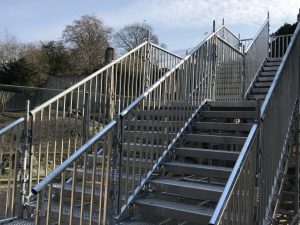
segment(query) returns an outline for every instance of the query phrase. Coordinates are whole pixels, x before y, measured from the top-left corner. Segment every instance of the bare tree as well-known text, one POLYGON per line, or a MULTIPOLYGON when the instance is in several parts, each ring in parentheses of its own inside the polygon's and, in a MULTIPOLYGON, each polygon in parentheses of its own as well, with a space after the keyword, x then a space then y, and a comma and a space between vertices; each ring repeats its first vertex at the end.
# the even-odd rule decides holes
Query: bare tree
POLYGON ((157 44, 159 43, 157 35, 153 34, 153 28, 149 25, 145 23, 132 23, 134 24, 127 25, 120 29, 114 36, 114 41, 117 46, 127 51, 129 51, 137 46, 147 40, 148 35, 148 31, 150 31, 150 41, 157 44))
POLYGON ((0 41, 0 64, 3 65, 4 65, 11 61, 15 61, 15 60, 19 59, 22 49, 21 45, 18 44, 16 39, 15 36, 14 36, 6 31, 5 32, 3 37, 0 41))
POLYGON ((71 25, 67 25, 63 32, 63 38, 65 42, 72 50, 75 64, 81 72, 86 73, 93 71, 103 65, 104 59, 105 51, 109 44, 108 40, 111 33, 111 28, 106 27, 101 20, 93 16, 87 15, 83 15, 79 20, 75 20, 71 25))

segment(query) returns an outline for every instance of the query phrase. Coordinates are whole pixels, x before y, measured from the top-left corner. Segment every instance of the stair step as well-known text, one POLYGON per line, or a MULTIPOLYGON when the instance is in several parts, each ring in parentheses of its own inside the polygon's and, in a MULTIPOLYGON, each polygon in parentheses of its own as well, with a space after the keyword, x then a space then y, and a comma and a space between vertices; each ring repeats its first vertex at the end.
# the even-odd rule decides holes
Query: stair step
POLYGON ((255 100, 259 99, 264 100, 266 96, 266 94, 252 94, 248 96, 248 99, 251 100, 255 100))
POLYGON ((200 225, 207 225, 215 209, 200 206, 196 206, 177 202, 172 202, 164 200, 156 199, 137 199, 134 203, 141 207, 145 208, 146 212, 155 215, 160 215, 168 218, 169 217, 186 221, 193 222, 194 222, 200 225))
POLYGON ((254 82, 254 87, 259 87, 257 88, 264 87, 269 88, 271 86, 272 82, 256 82, 255 84, 254 82))
POLYGON ((268 62, 267 63, 266 61, 265 66, 279 66, 281 62, 279 61, 272 61, 274 62, 270 61, 268 62))
POLYGON ((197 134, 187 134, 183 137, 186 141, 197 142, 207 143, 218 144, 230 144, 243 145, 246 139, 246 137, 231 136, 215 135, 197 134))
MULTIPOLYGON (((132 181, 134 179, 136 181, 140 181, 139 175, 137 173, 133 178, 132 174, 130 174, 127 176, 123 173, 122 177, 120 178, 125 179, 127 179, 132 181)), ((93 170, 91 169, 86 169, 85 177, 86 181, 91 181, 92 179, 93 174, 93 170)), ((77 180, 78 178, 82 178, 84 173, 84 169, 82 168, 77 168, 76 173, 77 180)), ((98 182, 100 181, 102 174, 101 170, 100 172, 98 167, 97 170, 95 174, 95 181, 98 182)), ((66 176, 68 177, 72 177, 73 173, 73 168, 67 168, 66 171, 66 176)))
POLYGON ((267 77, 260 77, 260 76, 257 78, 258 82, 272 82, 274 78, 275 77, 269 77, 271 76, 267 77))
POLYGON ((193 148, 183 147, 179 147, 174 149, 176 155, 180 156, 193 157, 205 158, 221 160, 229 160, 233 161, 237 159, 239 155, 239 152, 231 151, 219 150, 211 149, 193 148))
POLYGON ((207 103, 210 107, 217 108, 255 108, 256 106, 256 102, 252 101, 229 101, 231 102, 225 101, 210 101, 207 103))
POLYGON ((208 129, 213 130, 232 131, 250 131, 252 124, 248 123, 231 123, 213 122, 197 122, 195 123, 194 124, 194 128, 199 130, 203 130, 208 129))
POLYGON ((263 69, 263 71, 272 71, 276 72, 278 70, 278 66, 264 66, 263 69))
MULTIPOLYGON (((69 198, 71 197, 72 189, 72 184, 66 184, 64 185, 63 196, 69 198)), ((81 185, 77 185, 74 189, 74 198, 77 199, 81 199, 82 191, 82 187, 81 185)), ((84 198, 86 201, 90 201, 91 199, 92 188, 87 186, 86 185, 84 194, 84 198)), ((94 190, 93 197, 94 195, 93 199, 96 201, 94 202, 99 202, 100 192, 100 188, 95 188, 94 190)), ((61 187, 62 187, 60 183, 54 183, 53 186, 54 193, 60 194, 61 187)))
POLYGON ((122 146, 123 153, 125 151, 135 152, 134 151, 138 152, 142 151, 143 152, 150 152, 152 150, 154 152, 158 151, 158 152, 163 150, 167 148, 167 146, 159 145, 146 144, 134 143, 123 143, 122 146))
MULTIPOLYGON (((127 125, 129 130, 136 129, 135 127, 141 127, 141 131, 146 130, 148 131, 150 127, 164 128, 169 127, 174 127, 174 121, 167 121, 149 120, 133 120, 131 121, 125 121, 124 123, 125 127, 127 125), (147 129, 144 129, 145 128, 147 129)), ((155 129, 150 129, 153 130, 155 129)))
MULTIPOLYGON (((90 209, 89 205, 86 207, 84 207, 83 214, 83 216, 81 216, 80 210, 80 206, 75 207, 74 206, 72 216, 73 214, 72 220, 72 224, 79 224, 80 220, 81 219, 82 219, 82 223, 83 225, 87 225, 89 224, 90 216, 90 209)), ((54 201, 52 201, 51 204, 51 214, 50 220, 55 220, 56 223, 59 215, 59 203, 54 201)), ((62 207, 62 221, 64 221, 68 222, 70 217, 70 205, 66 204, 63 204, 62 207)), ((94 212, 92 212, 92 223, 98 222, 98 214, 100 214, 96 211, 94 212)))
POLYGON ((229 177, 232 170, 233 169, 228 167, 214 166, 198 164, 184 163, 183 163, 172 161, 174 162, 168 162, 163 164, 166 171, 173 173, 184 174, 197 175, 207 177, 212 177, 226 179, 229 177))
POLYGON ((35 225, 35 223, 33 219, 31 219, 31 221, 27 219, 20 219, 15 217, 11 218, 7 218, 3 219, 0 217, 0 224, 7 225, 35 225))
POLYGON ((266 94, 268 92, 269 88, 252 88, 251 93, 256 94, 263 94, 261 93, 266 94))
POLYGON ((224 187, 217 185, 201 183, 197 183, 184 181, 168 179, 155 179, 149 182, 155 186, 155 187, 159 189, 160 192, 166 192, 175 194, 185 196, 197 197, 197 199, 210 200, 214 201, 218 201, 224 189, 224 187))
POLYGON ((274 77, 276 75, 276 71, 262 71, 260 74, 261 77, 274 77))
POLYGON ((268 62, 272 62, 276 61, 277 62, 281 62, 282 58, 283 57, 276 57, 272 58, 268 58, 267 60, 268 62))
POLYGON ((120 223, 120 225, 156 225, 156 224, 145 222, 141 222, 143 221, 139 222, 141 221, 129 221, 131 222, 120 223))
MULTIPOLYGON (((168 132, 162 131, 156 132, 158 131, 135 131, 125 130, 124 132, 123 130, 124 137, 129 138, 134 138, 150 140, 157 139, 157 140, 162 139, 166 140, 167 139, 174 139, 172 138, 176 135, 175 134, 168 132)), ((176 122, 173 122, 173 126, 174 124, 176 122)))
POLYGON ((250 118, 255 118, 256 114, 256 112, 254 111, 203 111, 199 113, 207 118, 231 118, 235 119, 250 118))
POLYGON ((178 117, 188 112, 192 112, 195 111, 191 109, 173 110, 175 109, 167 110, 163 109, 165 110, 144 110, 138 111, 136 110, 132 112, 133 113, 131 114, 136 116, 136 120, 143 120, 145 116, 146 117, 152 117, 153 120, 162 119, 167 117, 170 118, 174 117, 178 117))

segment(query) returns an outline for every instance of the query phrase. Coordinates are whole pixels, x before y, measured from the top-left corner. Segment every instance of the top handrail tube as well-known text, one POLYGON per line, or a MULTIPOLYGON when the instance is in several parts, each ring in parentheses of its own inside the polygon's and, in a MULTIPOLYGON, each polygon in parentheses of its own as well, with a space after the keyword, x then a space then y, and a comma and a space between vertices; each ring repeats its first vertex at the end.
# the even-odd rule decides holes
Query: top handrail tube
POLYGON ((20 124, 25 120, 24 117, 22 117, 18 119, 8 125, 1 129, 0 130, 0 136, 7 132, 11 129, 15 127, 20 124))
POLYGON ((217 35, 216 37, 226 45, 230 47, 237 53, 242 56, 243 56, 243 53, 239 51, 236 47, 233 46, 224 39, 221 37, 220 37, 217 35))
POLYGON ((259 36, 261 32, 264 28, 265 26, 269 21, 269 19, 267 18, 263 25, 262 25, 260 29, 253 39, 253 40, 250 45, 249 45, 245 51, 247 54, 247 52, 251 47, 255 41, 256 41, 259 36))

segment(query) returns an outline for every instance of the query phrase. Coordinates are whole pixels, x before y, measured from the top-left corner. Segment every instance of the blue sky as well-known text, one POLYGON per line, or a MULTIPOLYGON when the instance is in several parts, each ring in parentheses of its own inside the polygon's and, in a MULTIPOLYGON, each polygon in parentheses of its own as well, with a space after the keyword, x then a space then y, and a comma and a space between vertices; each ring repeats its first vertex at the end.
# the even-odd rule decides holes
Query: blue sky
POLYGON ((62 31, 67 24, 71 24, 74 19, 79 19, 81 15, 89 14, 94 15, 102 19, 106 25, 111 27, 116 31, 123 26, 135 22, 146 22, 153 26, 155 32, 159 37, 160 41, 166 43, 169 49, 174 50, 189 48, 194 46, 202 40, 205 32, 211 32, 212 28, 212 20, 216 19, 217 26, 221 24, 222 18, 225 18, 225 23, 236 35, 240 33, 242 38, 253 37, 266 18, 268 10, 270 13, 271 32, 274 31, 285 22, 291 23, 295 22, 300 5, 300 0, 227 0, 223 1, 217 0, 85 0, 87 1, 72 0, 2 0, 0 11, 0 39, 6 31, 15 35, 18 41, 23 42, 35 42, 41 40, 56 40, 60 39, 62 31))

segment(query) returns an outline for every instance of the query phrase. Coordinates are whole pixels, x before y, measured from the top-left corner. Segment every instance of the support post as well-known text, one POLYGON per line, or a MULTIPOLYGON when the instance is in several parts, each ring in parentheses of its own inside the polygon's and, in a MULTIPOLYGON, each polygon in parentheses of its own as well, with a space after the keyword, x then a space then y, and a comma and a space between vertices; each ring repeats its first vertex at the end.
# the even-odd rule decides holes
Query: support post
POLYGON ((90 136, 89 129, 90 112, 90 94, 91 93, 87 92, 85 94, 85 102, 84 109, 83 128, 83 142, 84 144, 88 140, 90 136))
POLYGON ((216 30, 215 28, 216 28, 215 24, 215 20, 213 20, 213 32, 217 31, 216 30))
POLYGON ((255 206, 253 218, 254 222, 253 224, 257 225, 260 224, 260 202, 259 202, 261 198, 261 181, 262 183, 261 176, 261 172, 262 152, 262 125, 263 125, 260 117, 261 109, 261 100, 257 98, 256 103, 256 114, 255 123, 257 123, 258 127, 258 133, 256 147, 256 152, 255 169, 254 167, 255 173, 255 198, 254 196, 255 206))
POLYGON ((19 214, 19 218, 23 218, 23 210, 25 203, 26 188, 27 178, 27 158, 28 150, 27 152, 29 133, 28 131, 29 119, 30 102, 28 99, 26 102, 26 111, 24 125, 23 133, 21 139, 21 149, 22 153, 21 166, 22 164, 21 180, 22 184, 20 192, 21 192, 20 195, 21 198, 20 203, 19 214))
MULTIPOLYGON (((299 153, 300 149, 299 148, 299 136, 300 132, 299 131, 300 127, 299 118, 299 99, 297 105, 297 109, 296 129, 295 147, 296 149, 296 161, 295 182, 296 188, 295 193, 296 191, 295 198, 295 221, 294 219, 295 223, 293 224, 298 224, 299 222, 299 190, 300 192, 299 183, 299 168, 300 164, 299 159, 300 161, 299 153)), ((300 13, 299 14, 300 16, 300 13)))
MULTIPOLYGON (((118 155, 116 144, 117 133, 115 128, 109 132, 107 138, 107 153, 108 161, 111 161, 107 165, 106 170, 111 173, 111 177, 107 183, 108 187, 107 188, 109 195, 108 201, 111 201, 107 204, 109 208, 108 214, 110 215, 107 220, 112 220, 116 212, 117 187, 118 183, 117 181, 118 173, 117 167, 118 155)), ((116 114, 115 101, 116 103, 116 92, 114 82, 115 84, 114 77, 114 67, 110 67, 107 74, 108 78, 108 88, 107 92, 108 100, 108 121, 111 122, 115 118, 116 114)), ((114 48, 109 47, 106 51, 106 63, 110 63, 114 60, 115 52, 114 48)))
POLYGON ((246 97, 246 84, 245 86, 246 78, 246 60, 245 45, 242 45, 243 60, 242 63, 242 79, 241 84, 242 88, 241 86, 242 92, 241 90, 242 94, 242 99, 245 99, 246 97))

